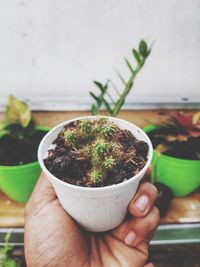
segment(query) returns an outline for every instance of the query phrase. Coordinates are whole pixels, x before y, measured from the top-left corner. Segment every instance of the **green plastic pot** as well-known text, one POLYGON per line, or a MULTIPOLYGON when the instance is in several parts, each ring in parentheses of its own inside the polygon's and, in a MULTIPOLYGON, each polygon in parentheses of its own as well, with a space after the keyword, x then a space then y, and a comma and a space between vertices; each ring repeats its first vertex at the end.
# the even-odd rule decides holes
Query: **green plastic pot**
MULTIPOLYGON (((0 166, 0 187, 3 192, 9 197, 13 200, 17 201, 18 202, 27 202, 41 173, 41 169, 39 164, 37 160, 35 162, 18 166, 0 166)), ((51 128, 44 126, 37 126, 37 130, 48 132, 51 128)), ((3 135, 3 131, 0 135, 1 136, 3 135)))
MULTIPOLYGON (((151 177, 153 182, 159 182, 164 184, 168 186, 173 192, 175 196, 186 196, 192 192, 200 186, 200 160, 186 160, 168 156, 162 154, 154 150, 153 156, 152 163, 151 162, 152 168, 151 177)), ((147 125, 143 130, 148 134, 149 132, 159 128, 159 126, 153 125, 147 125)))

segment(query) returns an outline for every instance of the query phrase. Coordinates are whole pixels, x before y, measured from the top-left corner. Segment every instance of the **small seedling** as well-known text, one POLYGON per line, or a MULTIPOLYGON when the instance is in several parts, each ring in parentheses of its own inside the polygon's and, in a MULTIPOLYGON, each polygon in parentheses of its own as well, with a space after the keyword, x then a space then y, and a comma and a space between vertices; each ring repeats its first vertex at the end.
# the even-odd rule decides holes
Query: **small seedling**
POLYGON ((106 156, 103 164, 103 165, 106 170, 112 169, 116 162, 116 159, 115 159, 111 156, 107 157, 106 156))
POLYGON ((9 253, 12 249, 13 247, 9 244, 11 237, 11 232, 9 232, 5 235, 4 240, 4 244, 2 248, 0 250, 0 266, 3 267, 19 267, 19 263, 16 259, 10 258, 9 253))
POLYGON ((86 120, 84 120, 80 122, 81 127, 81 131, 83 135, 89 135, 91 132, 92 122, 88 119, 86 120))
POLYGON ((102 182, 102 177, 103 179, 101 172, 99 170, 95 169, 90 173, 90 177, 91 181, 98 184, 101 180, 102 182))
POLYGON ((76 139, 76 135, 75 131, 71 130, 68 130, 64 132, 64 138, 66 141, 67 142, 73 145, 75 143, 76 139))

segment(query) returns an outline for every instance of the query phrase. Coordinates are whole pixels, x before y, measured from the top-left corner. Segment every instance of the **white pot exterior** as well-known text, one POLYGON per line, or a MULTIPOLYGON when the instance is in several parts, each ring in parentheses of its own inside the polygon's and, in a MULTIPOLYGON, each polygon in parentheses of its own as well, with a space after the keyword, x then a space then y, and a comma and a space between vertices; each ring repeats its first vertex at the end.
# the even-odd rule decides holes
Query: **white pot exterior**
POLYGON ((88 117, 83 117, 64 122, 51 130, 43 139, 40 144, 38 151, 38 157, 41 167, 46 174, 53 185, 59 200, 61 204, 68 214, 84 228, 89 231, 94 232, 100 232, 109 230, 119 225, 123 221, 127 211, 127 207, 130 201, 135 194, 139 183, 150 164, 152 157, 153 150, 151 142, 146 134, 139 128, 133 124, 117 118, 107 117, 110 121, 114 122, 122 129, 126 129, 132 132, 133 135, 139 140, 145 141, 149 145, 148 160, 145 166, 138 174, 126 181, 119 184, 104 187, 92 188, 80 187, 66 183, 57 178, 48 171, 44 164, 43 160, 47 155, 48 150, 64 126, 73 121, 83 119, 95 119, 95 116, 86 116, 88 117))

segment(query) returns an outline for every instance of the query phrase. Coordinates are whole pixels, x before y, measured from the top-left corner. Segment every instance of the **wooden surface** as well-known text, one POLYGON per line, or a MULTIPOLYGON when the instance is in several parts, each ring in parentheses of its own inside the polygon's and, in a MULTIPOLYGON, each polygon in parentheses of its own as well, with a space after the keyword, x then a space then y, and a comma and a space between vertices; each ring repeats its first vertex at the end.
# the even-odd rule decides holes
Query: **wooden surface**
MULTIPOLYGON (((174 198, 172 202, 168 213, 161 221, 162 224, 171 223, 181 223, 200 222, 200 191, 193 194, 184 198, 174 198)), ((0 227, 22 227, 24 223, 24 204, 15 203, 9 199, 2 193, 0 193, 0 227)), ((142 127, 150 123, 156 123, 167 120, 167 116, 159 111, 122 111, 118 117, 128 120, 142 127)), ((44 125, 52 127, 66 120, 80 116, 89 115, 89 112, 34 112, 34 118, 37 124, 44 125)), ((0 121, 4 115, 1 114, 0 113, 0 121)))
POLYGON ((11 200, 7 197, 1 192, 0 193, 0 227, 6 227, 4 228, 11 227, 11 228, 18 227, 23 227, 24 223, 24 204, 17 203, 11 200))

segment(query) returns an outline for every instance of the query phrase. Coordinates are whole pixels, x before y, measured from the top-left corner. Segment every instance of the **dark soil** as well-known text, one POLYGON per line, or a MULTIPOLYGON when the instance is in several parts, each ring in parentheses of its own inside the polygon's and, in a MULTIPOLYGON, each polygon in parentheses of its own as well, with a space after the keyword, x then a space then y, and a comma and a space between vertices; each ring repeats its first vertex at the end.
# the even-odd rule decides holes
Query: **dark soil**
POLYGON ((148 133, 148 135, 153 145, 154 149, 155 149, 161 144, 169 148, 164 152, 161 153, 163 154, 182 159, 195 160, 199 160, 200 158, 200 137, 193 137, 189 136, 187 132, 184 129, 172 127, 167 128, 163 127, 152 131, 148 133))
POLYGON ((46 133, 47 132, 41 131, 36 131, 35 133, 24 140, 16 139, 9 135, 6 135, 0 138, 0 165, 7 166, 13 166, 26 164, 31 163, 37 161, 37 152, 39 144, 42 139, 46 133))
MULTIPOLYGON (((147 143, 138 140, 134 137, 130 131, 126 130, 119 130, 110 137, 110 141, 116 140, 115 141, 119 146, 120 144, 121 151, 119 151, 120 156, 115 165, 106 173, 104 173, 104 177, 102 181, 95 183, 91 180, 89 174, 91 171, 92 166, 91 159, 84 158, 82 154, 78 150, 71 147, 66 141, 63 137, 63 132, 69 129, 74 129, 79 127, 79 121, 75 121, 74 123, 70 123, 70 125, 65 126, 54 142, 56 145, 55 149, 50 149, 48 152, 48 157, 44 159, 44 163, 47 169, 58 178, 65 182, 75 185, 79 186, 88 187, 101 187, 120 183, 132 177, 138 173, 144 166, 146 164, 148 152, 148 147, 147 143)), ((93 141, 95 142, 95 138, 93 141)))

